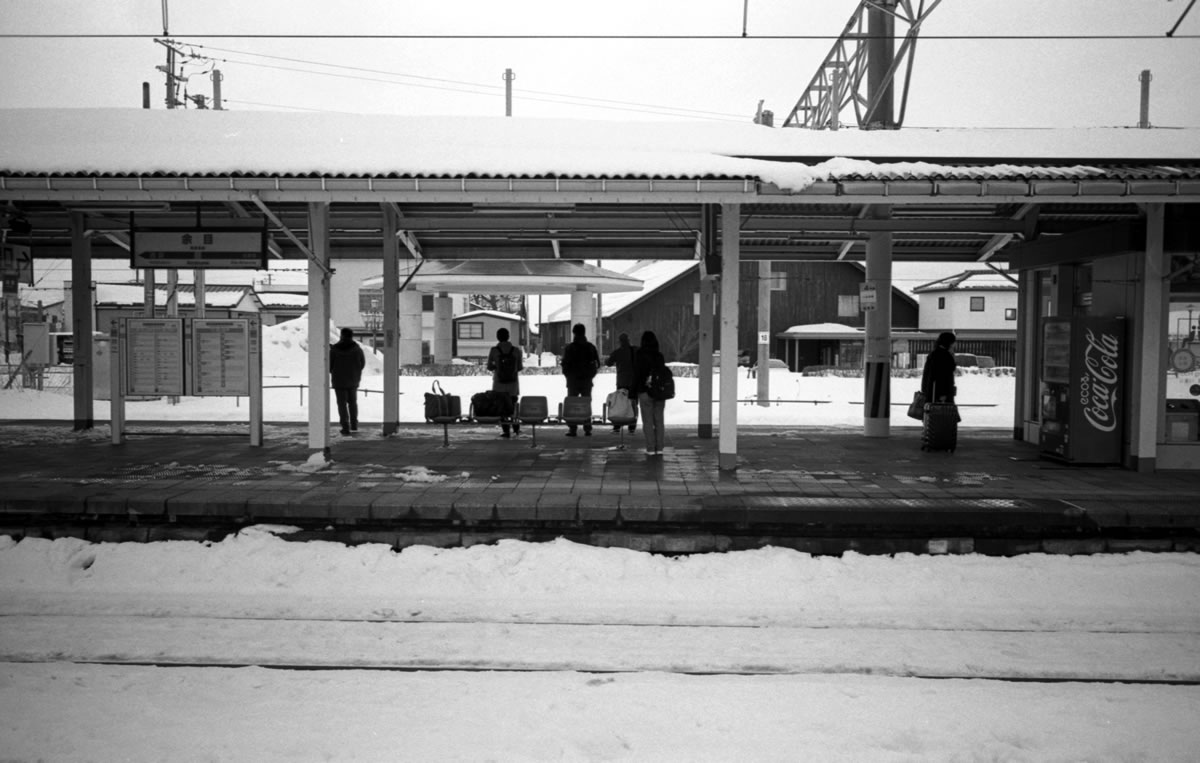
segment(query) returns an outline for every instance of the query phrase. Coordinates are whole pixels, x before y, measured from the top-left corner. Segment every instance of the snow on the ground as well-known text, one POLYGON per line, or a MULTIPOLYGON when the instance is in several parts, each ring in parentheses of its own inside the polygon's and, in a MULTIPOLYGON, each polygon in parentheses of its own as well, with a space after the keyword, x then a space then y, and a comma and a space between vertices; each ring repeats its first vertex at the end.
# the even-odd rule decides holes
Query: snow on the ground
MULTIPOLYGON (((1193 761, 1200 746, 1200 689, 1193 685, 922 679, 916 675, 1160 679, 1200 674, 1200 556, 1182 554, 987 557, 977 556, 816 557, 777 548, 668 558, 622 549, 514 541, 456 549, 287 542, 287 528, 255 527, 216 543, 94 544, 75 539, 0 538, 0 667, 0 760, 497 760, 1193 761), (510 665, 521 670, 276 670, 261 665, 306 662, 324 666, 385 665, 510 665), (219 658, 258 666, 227 669, 91 664, 141 654, 148 663, 219 658)), ((812 378, 772 371, 771 399, 811 401, 737 406, 738 422, 800 426, 862 426, 862 379, 812 378)), ((227 397, 128 403, 129 421, 177 421, 189 431, 248 419, 248 408, 227 397)), ((1014 377, 965 374, 958 380, 965 427, 1011 427, 1014 377)), ((285 324, 265 331, 267 384, 307 384, 306 328, 285 324)), ((0 419, 72 420, 72 398, 59 392, 0 391, 0 419)), ((266 421, 306 421, 311 391, 293 387, 266 392, 266 421)), ((667 427, 695 424, 698 381, 682 377, 667 413, 667 427)), ((401 420, 417 421, 430 377, 401 377, 401 420)), ((559 398, 565 390, 561 377, 527 374, 521 392, 559 398)), ((465 401, 490 385, 487 376, 438 380, 465 401)), ((380 394, 359 398, 363 422, 382 420, 380 394)), ((419 483, 441 477, 415 465, 397 471, 396 478, 419 483)), ((379 357, 370 355, 363 388, 382 390, 379 357)), ((909 400, 918 380, 895 378, 892 401, 909 400)), ((0 427, 0 447, 20 447, 23 427, 0 427)), ((36 438, 108 437, 40 426, 36 438)), ((739 370, 739 399, 755 396, 758 382, 739 370)), ((268 426, 265 438, 306 437, 304 432, 268 426)), ((597 377, 597 399, 612 389, 612 375, 597 377)), ((917 426, 894 406, 893 426, 917 426)), ((280 466, 296 472, 324 467, 323 462, 280 466)), ((97 400, 94 418, 106 421, 109 405, 97 400)))
POLYGON ((869 654, 886 666, 926 641, 942 664, 970 673, 976 662, 1099 662, 1085 650, 1107 638, 1099 671, 1136 670, 1157 655, 1133 647, 1162 642, 1200 671, 1200 556, 1182 554, 988 557, 872 556, 815 557, 780 548, 668 558, 622 549, 514 541, 457 549, 287 542, 288 527, 255 527, 217 543, 92 544, 80 540, 0 539, 0 653, 11 655, 27 628, 49 628, 40 646, 53 654, 62 643, 95 643, 100 655, 121 653, 105 633, 147 633, 172 626, 162 654, 204 652, 203 640, 216 639, 229 659, 276 654, 331 665, 353 664, 354 655, 392 654, 419 628, 435 629, 418 643, 427 659, 489 664, 510 643, 521 643, 529 661, 562 659, 603 642, 630 661, 651 659, 646 634, 665 624, 653 646, 666 664, 753 666, 789 649, 805 667, 780 675, 682 674, 674 672, 288 670, 0 662, 0 733, 4 758, 70 760, 817 760, 1183 761, 1193 759, 1199 742, 1200 689, 1195 686, 913 678, 853 668, 869 654), (275 652, 242 634, 280 628, 275 652), (708 654, 688 644, 701 627, 716 646, 708 654), (1010 644, 985 653, 971 647, 973 637, 1010 644))

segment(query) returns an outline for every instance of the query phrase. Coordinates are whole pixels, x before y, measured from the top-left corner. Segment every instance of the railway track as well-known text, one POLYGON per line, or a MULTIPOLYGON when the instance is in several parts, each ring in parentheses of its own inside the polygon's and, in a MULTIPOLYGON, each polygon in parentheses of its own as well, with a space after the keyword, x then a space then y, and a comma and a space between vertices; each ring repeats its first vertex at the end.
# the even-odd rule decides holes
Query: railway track
POLYGON ((1200 684, 1200 634, 1189 632, 1121 632, 1082 630, 941 630, 924 628, 733 626, 692 625, 394 620, 272 619, 191 616, 57 615, 8 614, 0 617, 0 662, 65 662, 164 666, 437 671, 571 671, 604 673, 659 672, 684 674, 771 675, 855 674, 915 678, 1200 684))

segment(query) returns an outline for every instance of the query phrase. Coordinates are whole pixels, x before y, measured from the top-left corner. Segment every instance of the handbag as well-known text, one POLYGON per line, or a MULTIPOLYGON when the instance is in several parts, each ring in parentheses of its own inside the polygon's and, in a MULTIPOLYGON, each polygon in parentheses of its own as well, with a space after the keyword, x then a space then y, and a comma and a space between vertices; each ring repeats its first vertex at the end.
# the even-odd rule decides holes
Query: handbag
POLYGON ((914 394, 912 402, 907 411, 907 416, 916 420, 923 420, 925 407, 927 401, 925 396, 921 390, 917 390, 914 394))
POLYGON ((441 387, 440 383, 435 380, 432 385, 432 392, 424 392, 425 420, 440 422, 447 420, 455 421, 461 417, 461 400, 459 396, 446 393, 441 387))

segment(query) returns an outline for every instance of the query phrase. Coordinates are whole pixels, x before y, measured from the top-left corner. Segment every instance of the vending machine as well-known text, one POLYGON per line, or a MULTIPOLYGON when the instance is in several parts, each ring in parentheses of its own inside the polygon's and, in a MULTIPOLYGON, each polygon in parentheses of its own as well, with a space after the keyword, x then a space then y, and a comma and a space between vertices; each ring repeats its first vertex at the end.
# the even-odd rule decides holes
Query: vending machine
POLYGON ((1043 455, 1071 463, 1086 464, 1121 464, 1123 435, 1122 408, 1127 387, 1125 372, 1127 348, 1124 317, 1045 317, 1042 324, 1041 404, 1040 449, 1043 455))

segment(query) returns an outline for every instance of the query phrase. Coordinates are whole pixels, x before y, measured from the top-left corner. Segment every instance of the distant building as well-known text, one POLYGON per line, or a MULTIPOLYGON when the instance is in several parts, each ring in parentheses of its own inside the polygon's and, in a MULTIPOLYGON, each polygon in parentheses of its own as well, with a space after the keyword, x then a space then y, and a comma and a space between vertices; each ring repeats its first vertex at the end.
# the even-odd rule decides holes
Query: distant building
MULTIPOLYGON (((784 336, 789 327, 805 324, 837 323, 852 328, 866 324, 859 300, 859 286, 865 282, 865 270, 860 264, 849 262, 793 262, 773 261, 769 331, 771 338, 769 356, 783 360, 794 372, 811 365, 833 365, 861 361, 861 353, 843 352, 835 340, 832 345, 784 336)), ((602 352, 611 350, 619 333, 627 333, 635 345, 643 330, 654 330, 668 360, 695 363, 699 357, 698 309, 701 271, 698 261, 638 262, 624 273, 644 281, 645 287, 637 293, 604 295, 602 301, 603 335, 599 343, 602 352)), ((753 358, 758 346, 758 262, 742 262, 739 275, 739 354, 746 351, 753 358)), ((546 350, 560 355, 570 336, 569 308, 553 311, 541 327, 546 350)), ((896 287, 891 294, 893 327, 915 331, 918 318, 918 302, 896 287)), ((719 332, 714 329, 714 350, 721 350, 719 332)))
POLYGON ((932 350, 933 340, 941 331, 952 331, 957 335, 954 351, 991 357, 999 366, 1015 366, 1018 295, 1018 282, 1005 272, 989 269, 966 271, 916 287, 913 291, 918 297, 920 308, 919 329, 931 339, 913 342, 913 350, 921 356, 932 350))
POLYGON ((477 310, 459 315, 453 318, 454 357, 479 362, 486 362, 490 349, 497 344, 496 331, 500 328, 507 328, 512 342, 520 335, 520 328, 524 322, 519 315, 486 310, 477 310))

